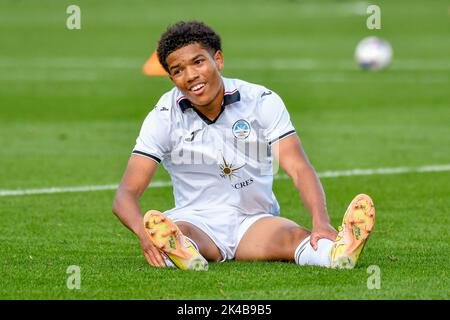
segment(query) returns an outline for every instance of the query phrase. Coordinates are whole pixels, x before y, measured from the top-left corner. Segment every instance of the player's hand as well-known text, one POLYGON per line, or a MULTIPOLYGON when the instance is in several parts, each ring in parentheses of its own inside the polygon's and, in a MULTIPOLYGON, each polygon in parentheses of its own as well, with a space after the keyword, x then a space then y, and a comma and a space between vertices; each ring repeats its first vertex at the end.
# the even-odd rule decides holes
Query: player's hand
POLYGON ((165 267, 166 265, 162 256, 158 248, 156 248, 153 244, 148 238, 144 236, 145 237, 140 237, 140 242, 143 253, 148 263, 153 266, 158 267, 165 267))
POLYGON ((317 244, 318 240, 324 238, 333 241, 335 240, 338 234, 337 230, 334 228, 328 223, 325 223, 317 225, 313 225, 313 227, 310 238, 310 243, 314 250, 317 250, 317 244))

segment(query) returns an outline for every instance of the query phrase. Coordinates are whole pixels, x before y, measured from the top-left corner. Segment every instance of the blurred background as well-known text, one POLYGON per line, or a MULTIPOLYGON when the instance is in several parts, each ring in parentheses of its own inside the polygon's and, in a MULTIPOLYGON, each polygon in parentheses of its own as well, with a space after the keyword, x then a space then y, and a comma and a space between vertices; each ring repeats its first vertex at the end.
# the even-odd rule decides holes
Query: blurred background
MULTIPOLYGON (((56 278, 64 279, 64 270, 74 256, 82 257, 93 273, 109 265, 105 259, 123 259, 124 264, 144 265, 136 241, 112 216, 111 209, 115 186, 119 182, 143 120, 162 94, 173 87, 166 77, 143 76, 142 67, 155 49, 159 36, 169 25, 181 20, 200 19, 214 28, 222 37, 225 65, 224 76, 261 84, 275 91, 283 98, 309 157, 318 172, 334 170, 411 167, 450 164, 450 8, 449 1, 379 1, 374 2, 342 0, 186 1, 164 0, 102 1, 0 0, 0 213, 0 238, 3 242, 3 278, 10 297, 26 296, 36 288, 57 286, 56 278), (378 36, 390 42, 394 53, 392 63, 387 69, 376 72, 361 69, 355 61, 354 52, 359 41, 368 36, 378 36), (9 195, 12 190, 104 186, 105 192, 20 196, 9 195), (381 9, 381 30, 369 30, 366 25, 368 4, 377 4, 381 9), (81 29, 69 30, 66 25, 69 5, 77 5, 81 10, 81 29)), ((402 240, 416 224, 425 225, 439 234, 429 232, 430 240, 444 236, 443 249, 448 248, 448 212, 449 173, 447 168, 438 174, 338 181, 324 180, 333 225, 339 224, 344 206, 356 193, 368 191, 378 200, 385 219, 384 231, 403 225, 403 235, 391 235, 390 244, 379 242, 378 252, 389 252, 386 263, 393 263, 402 253, 391 253, 392 247, 405 248, 402 240), (412 209, 423 208, 415 215, 419 220, 404 226, 412 209), (437 217, 427 215, 429 206, 443 215, 437 217), (400 194, 411 197, 400 201, 394 197, 400 194), (402 219, 394 219, 402 211, 402 219), (422 199, 412 206, 413 199, 422 199)), ((275 183, 277 197, 289 216, 308 227, 310 223, 307 213, 297 214, 298 201, 291 185, 281 180, 275 183)), ((163 188, 144 195, 143 207, 167 210, 173 205, 170 189, 163 188)), ((168 174, 161 168, 154 179, 167 182, 168 174)), ((35 297, 55 297, 51 291, 37 291, 35 297)), ((106 289, 108 274, 103 274, 106 289)), ((412 289, 404 295, 414 296, 412 289)))
POLYGON ((0 189, 115 183, 119 180, 143 119, 164 92, 173 86, 166 77, 147 77, 142 74, 142 66, 155 49, 158 38, 168 25, 180 20, 198 19, 210 24, 222 37, 226 64, 224 75, 262 84, 279 93, 283 98, 318 170, 441 163, 449 158, 448 149, 450 45, 448 2, 434 1, 425 5, 422 1, 377 1, 381 9, 381 30, 368 30, 366 26, 368 2, 360 1, 207 1, 132 1, 126 5, 119 1, 16 1, 0 0, 0 122, 1 156, 0 189), (393 46, 394 58, 390 69, 379 73, 361 72, 354 60, 354 48, 363 37, 382 36, 393 46), (81 10, 81 30, 69 30, 66 26, 67 6, 77 4, 81 10), (341 155, 348 152, 355 153, 349 158, 341 155), (376 133, 377 139, 369 140, 376 133))

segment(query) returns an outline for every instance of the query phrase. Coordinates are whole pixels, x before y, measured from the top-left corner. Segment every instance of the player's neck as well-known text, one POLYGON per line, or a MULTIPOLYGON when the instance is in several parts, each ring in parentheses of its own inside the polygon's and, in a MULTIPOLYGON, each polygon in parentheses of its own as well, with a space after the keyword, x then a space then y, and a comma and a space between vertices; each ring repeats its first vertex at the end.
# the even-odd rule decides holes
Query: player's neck
POLYGON ((224 87, 222 86, 215 98, 208 104, 207 105, 199 106, 194 105, 194 108, 198 111, 202 113, 205 117, 212 121, 217 118, 217 116, 221 113, 224 96, 224 87))

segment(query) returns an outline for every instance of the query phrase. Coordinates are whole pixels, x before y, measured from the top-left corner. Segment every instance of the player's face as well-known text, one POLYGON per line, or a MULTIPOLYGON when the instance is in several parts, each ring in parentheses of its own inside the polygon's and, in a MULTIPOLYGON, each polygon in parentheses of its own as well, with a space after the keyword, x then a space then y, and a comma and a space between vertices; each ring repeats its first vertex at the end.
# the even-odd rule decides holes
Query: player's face
POLYGON ((169 76, 172 81, 182 92, 189 101, 195 106, 203 107, 216 106, 220 106, 223 98, 224 90, 221 74, 224 65, 222 52, 218 51, 212 56, 210 52, 197 43, 194 43, 183 47, 169 54, 166 60, 169 70, 169 76))

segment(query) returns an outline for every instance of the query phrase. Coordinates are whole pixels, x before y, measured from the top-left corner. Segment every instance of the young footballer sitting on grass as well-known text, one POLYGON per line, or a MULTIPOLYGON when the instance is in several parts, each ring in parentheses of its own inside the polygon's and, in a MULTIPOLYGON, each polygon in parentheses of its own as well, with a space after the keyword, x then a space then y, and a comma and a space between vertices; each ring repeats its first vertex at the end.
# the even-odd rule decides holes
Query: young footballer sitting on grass
POLYGON ((178 23, 168 28, 159 40, 157 52, 159 60, 176 87, 163 95, 144 121, 138 138, 114 201, 113 210, 123 224, 136 234, 140 241, 144 255, 150 265, 158 267, 173 266, 183 269, 208 270, 208 261, 234 261, 275 260, 294 261, 298 264, 337 268, 350 268, 354 267, 374 225, 374 205, 369 196, 362 194, 355 197, 346 211, 339 233, 331 226, 326 206, 324 192, 315 171, 304 152, 284 103, 276 93, 262 86, 235 79, 224 78, 221 74, 224 64, 220 38, 211 28, 200 22, 193 21, 178 23), (273 177, 273 160, 277 161, 292 180, 312 218, 312 231, 307 230, 288 219, 280 217, 280 208, 272 191, 273 177), (156 210, 147 211, 143 219, 138 200, 148 186, 161 161, 170 174, 176 207, 162 213, 156 210))

